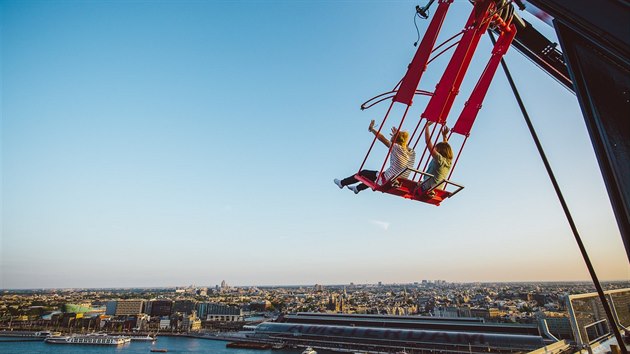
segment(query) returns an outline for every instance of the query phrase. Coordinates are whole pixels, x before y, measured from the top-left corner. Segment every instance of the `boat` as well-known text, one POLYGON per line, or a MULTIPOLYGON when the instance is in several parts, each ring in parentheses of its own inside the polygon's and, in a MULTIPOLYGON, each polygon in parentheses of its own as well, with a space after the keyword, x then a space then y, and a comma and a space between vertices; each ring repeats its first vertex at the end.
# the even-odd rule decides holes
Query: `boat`
POLYGON ((153 342, 157 340, 157 336, 152 336, 148 335, 146 336, 132 336, 130 337, 131 341, 148 341, 153 342))
MULTIPOLYGON (((53 335, 53 332, 46 330, 47 331, 43 331, 35 332, 34 336, 39 337, 48 337, 53 335)), ((58 335, 61 333, 57 332, 58 335)))
POLYGON ((272 345, 268 343, 250 342, 231 342, 227 344, 226 345, 227 348, 233 348, 252 349, 272 349, 272 345))
POLYGON ((150 349, 150 352, 156 352, 165 353, 169 351, 166 349, 152 348, 154 349, 150 349))
POLYGON ((44 341, 45 343, 54 344, 73 344, 96 345, 121 345, 129 342, 132 340, 128 337, 118 336, 110 336, 106 334, 90 334, 86 335, 57 336, 50 336, 45 338, 44 341))
POLYGON ((312 347, 308 347, 301 353, 304 354, 317 354, 317 353, 312 347))

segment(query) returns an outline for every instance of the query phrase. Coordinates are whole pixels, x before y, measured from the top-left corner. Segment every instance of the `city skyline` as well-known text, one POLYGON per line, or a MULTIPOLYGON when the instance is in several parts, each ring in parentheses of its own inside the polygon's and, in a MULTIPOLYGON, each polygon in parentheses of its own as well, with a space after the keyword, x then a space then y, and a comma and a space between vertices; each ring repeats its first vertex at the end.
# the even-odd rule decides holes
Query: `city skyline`
MULTIPOLYGON (((431 285, 453 285, 457 286, 490 285, 494 286, 503 285, 507 286, 522 285, 583 285, 593 286, 592 280, 584 280, 568 281, 564 280, 554 281, 482 281, 456 282, 452 282, 445 280, 427 280, 427 284, 421 280, 407 283, 388 283, 384 282, 368 283, 352 283, 320 284, 316 283, 308 284, 244 284, 229 285, 228 289, 284 289, 321 287, 325 288, 362 287, 389 287, 431 285)), ((12 288, 2 289, 5 294, 24 292, 55 291, 98 291, 109 290, 118 291, 143 290, 198 289, 217 289, 221 288, 220 284, 207 285, 209 284, 189 285, 180 284, 176 285, 134 287, 68 287, 64 288, 60 287, 40 288, 12 288)), ((627 284, 628 280, 607 280, 602 282, 605 285, 612 285, 627 284)))
MULTIPOLYGON (((372 96, 389 90, 401 79, 415 51, 414 2, 401 1, 383 3, 343 2, 127 2, 1 1, 0 6, 2 29, 2 235, 0 241, 0 288, 83 288, 136 287, 229 282, 233 284, 291 284, 410 283, 424 279, 445 279, 453 282, 590 281, 588 272, 502 71, 498 70, 452 179, 467 188, 437 208, 368 190, 358 195, 337 188, 331 180, 356 172, 372 140, 367 128, 371 119, 381 120, 386 108, 382 104, 362 112, 358 106, 372 96)), ((512 48, 506 57, 600 280, 630 280, 630 268, 576 97, 512 48)), ((452 125, 490 52, 489 39, 484 37, 448 121, 452 125)), ((460 31, 471 8, 467 1, 454 1, 443 28, 443 40, 460 31)), ((427 69, 420 88, 433 90, 445 61, 438 60, 427 69)), ((555 38, 553 29, 525 12, 518 12, 547 36, 555 38)), ((427 101, 417 97, 412 114, 419 115, 427 101)), ((417 20, 421 36, 429 22, 417 20)), ((368 161, 369 168, 382 163, 376 159, 368 161)))

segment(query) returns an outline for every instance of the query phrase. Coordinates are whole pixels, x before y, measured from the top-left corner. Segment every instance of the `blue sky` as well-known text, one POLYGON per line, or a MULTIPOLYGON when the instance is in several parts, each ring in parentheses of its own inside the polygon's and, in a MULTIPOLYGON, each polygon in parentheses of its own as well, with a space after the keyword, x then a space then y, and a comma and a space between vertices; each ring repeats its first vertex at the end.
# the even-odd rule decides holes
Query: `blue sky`
MULTIPOLYGON (((387 282, 411 282, 429 278, 456 281, 585 280, 590 279, 570 230, 503 73, 499 69, 452 179, 467 187, 460 194, 437 207, 367 191, 358 195, 336 188, 331 179, 356 172, 371 142, 368 121, 384 117, 386 103, 362 112, 358 106, 368 98, 389 90, 402 78, 415 50, 414 1, 1 1, 0 5, 2 77, 2 230, 0 254, 0 288, 213 285, 224 279, 231 285, 313 284, 387 282)), ((630 268, 575 96, 512 49, 506 58, 565 195, 600 279, 630 279, 630 268)), ((491 51, 488 37, 484 37, 450 116, 452 124, 491 51)), ((443 27, 442 40, 461 30, 471 8, 467 1, 455 0, 443 27)), ((446 61, 438 61, 428 69, 420 88, 433 90, 446 61)), ((415 99, 411 114, 420 115, 427 99, 415 99)), ((553 37, 553 29, 525 14, 545 34, 553 37)), ((379 167, 386 150, 379 146, 380 158, 368 161, 369 167, 379 167)), ((418 21, 422 35, 429 21, 418 21)))

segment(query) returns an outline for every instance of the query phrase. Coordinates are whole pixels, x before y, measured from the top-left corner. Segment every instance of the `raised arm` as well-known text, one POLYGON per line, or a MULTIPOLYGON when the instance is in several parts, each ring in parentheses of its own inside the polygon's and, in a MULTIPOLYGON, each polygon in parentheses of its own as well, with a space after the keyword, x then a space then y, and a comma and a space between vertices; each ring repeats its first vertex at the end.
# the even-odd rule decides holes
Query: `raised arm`
POLYGON ((374 134, 378 139, 380 141, 388 147, 390 147, 391 143, 388 139, 386 139, 384 135, 381 134, 375 129, 374 128, 375 121, 373 119, 370 123, 368 130, 374 134))
POLYGON ((444 125, 442 128, 441 132, 443 136, 443 142, 448 142, 448 134, 450 130, 448 127, 449 126, 444 125))
MULTIPOLYGON (((431 156, 435 158, 438 153, 437 153, 431 140, 431 137, 429 131, 429 127, 434 123, 431 121, 427 121, 427 124, 425 128, 425 141, 428 149, 431 155, 431 156)), ((441 129, 441 133, 443 137, 443 142, 448 142, 448 134, 450 130, 445 124, 441 129)))

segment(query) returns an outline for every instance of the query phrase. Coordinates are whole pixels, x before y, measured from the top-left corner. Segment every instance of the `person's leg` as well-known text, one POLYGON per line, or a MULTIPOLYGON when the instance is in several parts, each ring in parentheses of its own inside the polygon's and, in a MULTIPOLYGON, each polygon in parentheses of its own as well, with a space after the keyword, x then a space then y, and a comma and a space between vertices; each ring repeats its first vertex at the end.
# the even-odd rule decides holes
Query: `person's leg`
POLYGON ((418 187, 415 192, 419 195, 425 195, 429 197, 433 197, 435 194, 434 190, 429 191, 435 184, 435 183, 432 178, 428 178, 423 181, 423 182, 419 183, 418 187))
MULTIPOLYGON (((359 182, 355 177, 355 175, 353 175, 340 180, 336 179, 334 180, 335 184, 341 188, 345 186, 349 186, 349 190, 350 189, 355 192, 355 194, 359 192, 368 188, 370 188, 362 182, 356 186, 351 186, 354 184, 359 182)), ((361 170, 358 174, 372 181, 376 181, 378 173, 377 171, 369 170, 361 170)))
POLYGON ((359 181, 354 177, 356 176, 352 175, 341 180, 340 182, 341 186, 346 186, 357 183, 359 181))
MULTIPOLYGON (((378 172, 377 171, 369 170, 361 170, 358 174, 372 181, 376 181, 378 172)), ((365 190, 365 189, 369 188, 366 184, 362 183, 355 188, 359 191, 365 190)))

